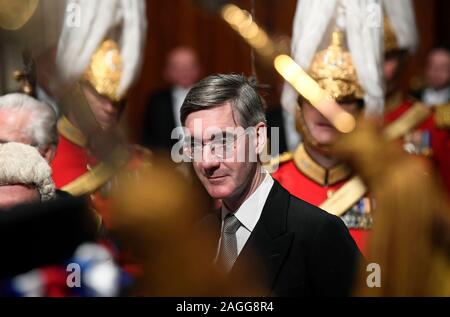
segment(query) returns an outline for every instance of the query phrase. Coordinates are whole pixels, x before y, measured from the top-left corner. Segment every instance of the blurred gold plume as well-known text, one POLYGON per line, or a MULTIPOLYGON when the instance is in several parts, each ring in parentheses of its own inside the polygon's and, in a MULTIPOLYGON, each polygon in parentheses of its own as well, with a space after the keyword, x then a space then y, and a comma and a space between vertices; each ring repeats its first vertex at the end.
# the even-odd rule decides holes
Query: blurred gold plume
MULTIPOLYGON (((243 294, 254 293, 247 289, 230 285, 227 276, 214 265, 211 255, 215 253, 218 242, 213 233, 197 230, 197 222, 208 213, 214 210, 212 202, 198 183, 192 181, 197 179, 194 174, 189 180, 179 173, 175 164, 160 158, 155 158, 151 165, 138 171, 136 178, 131 178, 125 174, 119 183, 119 188, 115 195, 114 210, 112 216, 113 225, 117 236, 132 253, 142 267, 142 274, 138 280, 134 294, 141 296, 229 296, 243 294)), ((247 286, 254 284, 243 284, 247 286)))
POLYGON ((335 146, 336 153, 349 162, 363 179, 375 200, 374 225, 370 240, 367 262, 380 264, 381 270, 381 288, 369 288, 365 282, 369 273, 363 268, 355 294, 362 296, 450 296, 450 255, 449 251, 450 217, 450 210, 447 199, 436 177, 435 172, 430 162, 418 156, 409 155, 401 150, 398 146, 385 140, 374 124, 368 121, 361 121, 354 132, 341 138, 335 146))

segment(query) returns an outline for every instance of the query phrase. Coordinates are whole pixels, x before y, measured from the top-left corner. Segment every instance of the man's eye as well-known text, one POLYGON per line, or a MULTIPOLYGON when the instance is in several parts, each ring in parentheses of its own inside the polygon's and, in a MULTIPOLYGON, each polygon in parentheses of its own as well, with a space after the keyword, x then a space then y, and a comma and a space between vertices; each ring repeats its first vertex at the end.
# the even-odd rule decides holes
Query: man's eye
POLYGON ((220 139, 214 140, 214 145, 219 146, 223 146, 227 144, 227 139, 222 138, 220 139))
POLYGON ((223 143, 224 141, 224 145, 230 145, 234 143, 235 141, 235 136, 231 136, 229 137, 225 139, 224 139, 223 143))

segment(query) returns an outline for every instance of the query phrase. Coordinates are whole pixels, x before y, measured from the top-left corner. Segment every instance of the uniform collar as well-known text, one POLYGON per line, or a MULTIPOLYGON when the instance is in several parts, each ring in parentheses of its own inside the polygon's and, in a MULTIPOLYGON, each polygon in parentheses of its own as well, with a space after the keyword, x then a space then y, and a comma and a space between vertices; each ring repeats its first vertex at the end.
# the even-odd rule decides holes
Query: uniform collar
POLYGON ((86 147, 87 143, 87 139, 86 138, 81 131, 81 130, 76 127, 70 122, 66 116, 62 116, 58 121, 57 126, 58 132, 67 139, 73 143, 77 145, 82 147, 86 147))
POLYGON ((326 186, 333 185, 341 181, 347 179, 351 175, 351 171, 348 166, 344 164, 340 164, 334 168, 328 169, 324 168, 314 161, 309 155, 306 151, 303 144, 300 144, 294 153, 294 163, 301 172, 312 180, 321 185, 326 186))

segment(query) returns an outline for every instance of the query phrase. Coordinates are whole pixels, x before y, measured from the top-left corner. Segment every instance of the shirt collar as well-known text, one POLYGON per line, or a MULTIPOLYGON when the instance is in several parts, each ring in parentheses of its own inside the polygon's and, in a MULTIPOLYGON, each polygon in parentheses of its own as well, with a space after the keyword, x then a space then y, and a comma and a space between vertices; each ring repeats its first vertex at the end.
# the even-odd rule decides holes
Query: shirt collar
POLYGON ((173 88, 173 92, 175 96, 184 96, 183 99, 186 96, 190 89, 191 88, 184 88, 180 86, 176 86, 173 88))
POLYGON ((438 105, 446 103, 450 95, 450 87, 446 87, 439 90, 436 90, 432 88, 426 88, 424 92, 423 98, 425 103, 431 104, 434 105, 438 105))
MULTIPOLYGON (((273 178, 264 170, 265 176, 263 181, 251 196, 247 198, 234 214, 235 216, 246 229, 252 232, 261 215, 263 209, 266 201, 274 182, 273 178)), ((221 212, 223 220, 227 214, 232 213, 223 203, 221 212)))

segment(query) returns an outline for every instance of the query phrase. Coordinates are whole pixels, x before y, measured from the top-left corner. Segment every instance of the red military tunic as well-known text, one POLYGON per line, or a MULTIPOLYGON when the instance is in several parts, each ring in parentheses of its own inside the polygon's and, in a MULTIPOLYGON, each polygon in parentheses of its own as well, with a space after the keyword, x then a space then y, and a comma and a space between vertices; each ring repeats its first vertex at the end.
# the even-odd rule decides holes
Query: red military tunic
MULTIPOLYGON (((51 164, 53 171, 53 178, 58 189, 68 190, 70 192, 67 188, 82 177, 88 174, 90 171, 99 166, 98 160, 90 154, 88 149, 85 147, 86 141, 80 130, 73 126, 67 118, 63 117, 58 121, 59 143, 55 157, 51 164)), ((110 177, 99 184, 95 178, 91 183, 87 180, 82 193, 77 192, 76 195, 83 194, 89 195, 92 201, 92 205, 102 218, 104 224, 109 230, 111 227, 110 215, 111 203, 110 195, 111 183, 114 176, 112 173, 110 177)), ((131 146, 127 160, 123 165, 124 170, 132 171, 147 163, 150 153, 148 150, 137 146, 131 146)))
MULTIPOLYGON (((307 153, 302 144, 290 155, 282 155, 279 168, 273 173, 273 177, 286 189, 293 195, 307 202, 316 206, 320 206, 349 180, 352 176, 350 170, 344 165, 340 165, 332 169, 328 170, 317 164, 307 153)), ((370 198, 364 197, 340 217, 349 229, 351 235, 362 253, 366 255, 368 233, 372 223, 370 198)))
POLYGON ((89 163, 93 164, 93 158, 89 158, 86 148, 69 140, 65 135, 59 134, 59 143, 57 148, 55 157, 51 164, 53 171, 53 179, 57 188, 61 188, 67 185, 88 171, 89 163))
MULTIPOLYGON (((438 128, 436 121, 437 119, 435 110, 438 108, 433 107, 426 118, 421 120, 417 120, 416 126, 401 139, 406 151, 411 144, 417 153, 429 156, 435 165, 442 181, 450 196, 450 129, 442 127, 438 128)), ((414 101, 402 98, 402 94, 397 94, 391 99, 387 101, 387 110, 384 118, 386 126, 400 119, 410 110, 414 107, 414 101)), ((437 106, 440 107, 450 107, 447 105, 437 106)))
MULTIPOLYGON (((58 121, 59 143, 55 157, 52 163, 53 174, 53 178, 57 187, 61 189, 71 191, 66 189, 100 165, 97 159, 91 155, 86 147, 86 141, 80 130, 73 126, 67 118, 63 117, 58 121)), ((101 217, 103 225, 108 229, 112 227, 110 218, 111 204, 112 203, 110 195, 111 184, 115 178, 112 173, 103 183, 99 184, 95 178, 91 185, 88 180, 84 180, 82 188, 87 192, 76 193, 74 194, 90 195, 92 206, 101 217)), ((131 146, 126 161, 123 165, 122 170, 129 171, 135 171, 144 164, 149 163, 150 152, 147 150, 138 146, 131 146)), ((115 255, 116 260, 125 271, 135 276, 139 273, 140 269, 134 262, 126 250, 114 250, 114 243, 108 239, 100 242, 110 244, 110 249, 115 255)))

